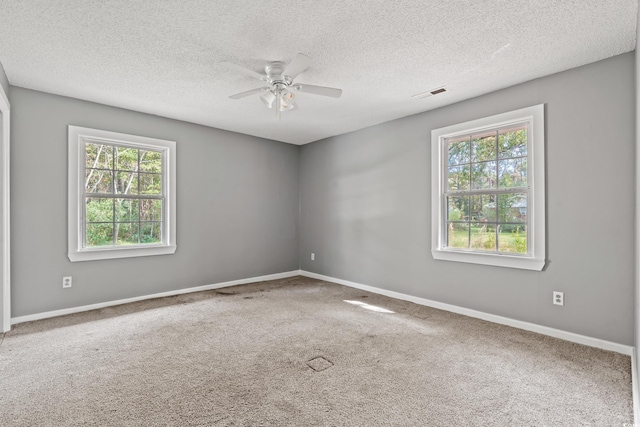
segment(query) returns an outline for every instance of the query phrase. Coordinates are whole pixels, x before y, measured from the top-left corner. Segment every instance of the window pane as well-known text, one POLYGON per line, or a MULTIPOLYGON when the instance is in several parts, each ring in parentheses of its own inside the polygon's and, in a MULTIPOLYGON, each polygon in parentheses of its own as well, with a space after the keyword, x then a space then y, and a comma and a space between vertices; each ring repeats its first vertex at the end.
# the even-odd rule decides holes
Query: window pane
POLYGON ((118 147, 114 147, 115 161, 115 169, 125 171, 138 171, 138 149, 132 148, 118 147))
POLYGON ((144 222, 140 224, 140 242, 145 244, 158 243, 162 243, 161 228, 161 222, 144 222))
POLYGON ((495 133, 473 136, 471 140, 472 152, 472 162, 477 162, 495 160, 497 156, 496 155, 496 138, 495 133))
POLYGON ((470 165, 465 166, 450 166, 448 169, 448 182, 447 180, 449 190, 469 190, 470 181, 469 172, 470 165))
POLYGON ((507 158, 527 156, 527 134, 526 127, 517 129, 504 131, 500 133, 498 137, 499 149, 499 158, 507 158))
POLYGON ((471 223, 471 240, 470 245, 471 249, 491 251, 496 251, 496 227, 494 224, 482 223, 471 223))
POLYGON ((107 170, 85 169, 85 193, 98 193, 111 194, 113 189, 112 188, 112 171, 107 170))
POLYGON ((141 199, 140 202, 140 217, 141 221, 162 221, 162 200, 152 199, 141 199))
POLYGON ((115 210, 116 216, 115 221, 120 222, 137 222, 139 218, 139 200, 133 199, 122 199, 118 198, 120 199, 115 199, 115 210))
POLYGON ((469 163, 470 159, 470 152, 469 137, 451 140, 448 141, 448 165, 455 165, 469 163))
POLYGON ((514 194, 503 194, 498 196, 498 217, 500 223, 524 223, 527 219, 527 197, 526 193, 516 193, 514 194))
POLYGON ((472 196, 471 213, 471 221, 488 222, 496 222, 496 194, 490 194, 488 195, 480 195, 472 196))
POLYGON ((115 225, 116 245, 123 245, 138 244, 138 223, 116 223, 115 225))
POLYGON ((469 197, 467 196, 457 197, 459 196, 452 196, 447 198, 448 214, 447 221, 468 221, 469 217, 469 197))
POLYGON ((499 186, 502 188, 527 187, 527 158, 519 158, 517 159, 513 159, 499 160, 498 164, 499 170, 499 186))
POLYGON ((527 230, 526 225, 522 224, 519 225, 508 224, 499 226, 500 233, 499 234, 499 252, 522 253, 527 253, 527 230))
POLYGON ((116 181, 115 185, 116 189, 116 194, 138 194, 138 177, 137 173, 133 172, 116 172, 116 181))
POLYGON ((140 194, 158 195, 162 194, 162 175, 159 174, 141 173, 139 174, 140 184, 140 194))
POLYGON ((140 150, 140 171, 146 172, 161 173, 162 171, 162 153, 157 151, 146 151, 140 150))
POLYGON ((85 143, 85 153, 86 159, 85 168, 112 169, 112 165, 113 155, 112 156, 113 147, 109 145, 90 143, 85 143))
POLYGON ((98 198, 86 197, 86 222, 113 222, 113 199, 109 198, 98 198))
POLYGON ((469 223, 448 223, 447 242, 447 246, 453 248, 460 248, 467 249, 469 246, 469 223))
POLYGON ((484 162, 471 165, 471 175, 472 180, 471 183, 472 189, 481 189, 496 188, 496 162, 495 161, 491 162, 484 162))
POLYGON ((97 223, 97 224, 87 223, 86 226, 86 246, 91 247, 111 245, 113 244, 113 223, 106 224, 97 223))

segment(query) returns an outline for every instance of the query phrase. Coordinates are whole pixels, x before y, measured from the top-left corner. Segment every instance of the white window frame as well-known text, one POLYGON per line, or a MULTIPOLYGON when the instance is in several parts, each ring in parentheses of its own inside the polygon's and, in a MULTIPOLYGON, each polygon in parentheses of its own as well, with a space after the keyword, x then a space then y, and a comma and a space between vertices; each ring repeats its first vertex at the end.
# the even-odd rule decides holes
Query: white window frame
POLYGON ((544 114, 544 104, 534 106, 432 130, 431 135, 431 150, 432 184, 431 194, 432 206, 432 255, 433 259, 541 271, 544 267, 546 259, 545 193, 544 114), (447 151, 444 146, 447 139, 466 134, 486 131, 511 125, 528 121, 527 144, 527 185, 529 193, 527 202, 528 226, 528 254, 492 253, 446 247, 446 202, 444 194, 446 185, 445 176, 447 160, 447 151))
POLYGON ((71 262, 172 254, 177 250, 176 240, 176 142, 69 125, 68 130, 68 255, 71 262), (163 211, 163 242, 156 244, 96 247, 86 248, 83 243, 84 239, 84 212, 85 142, 92 142, 130 146, 135 148, 162 151, 164 168, 162 176, 165 201, 163 211))

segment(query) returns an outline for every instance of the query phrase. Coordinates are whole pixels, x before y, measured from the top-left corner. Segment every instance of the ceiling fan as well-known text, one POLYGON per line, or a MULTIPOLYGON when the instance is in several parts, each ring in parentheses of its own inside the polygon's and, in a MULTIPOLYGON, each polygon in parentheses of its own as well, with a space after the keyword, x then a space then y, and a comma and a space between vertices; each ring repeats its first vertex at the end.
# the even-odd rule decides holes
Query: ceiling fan
POLYGON ((259 73, 229 62, 223 62, 221 65, 267 83, 269 85, 232 95, 228 98, 239 99, 253 95, 260 94, 260 99, 270 109, 275 108, 277 114, 282 111, 292 110, 297 108, 293 91, 304 92, 317 95, 339 98, 343 90, 329 87, 305 84, 293 83, 294 79, 311 65, 311 60, 306 54, 298 53, 292 61, 288 64, 278 61, 269 62, 264 68, 264 74, 259 73))

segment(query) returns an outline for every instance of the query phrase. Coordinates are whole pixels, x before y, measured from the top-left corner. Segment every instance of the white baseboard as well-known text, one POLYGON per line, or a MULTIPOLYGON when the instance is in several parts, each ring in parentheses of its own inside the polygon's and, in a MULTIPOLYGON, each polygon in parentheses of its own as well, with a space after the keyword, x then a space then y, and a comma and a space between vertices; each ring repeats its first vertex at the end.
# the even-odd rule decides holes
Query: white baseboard
POLYGON ((639 386, 638 382, 637 357, 637 350, 633 347, 631 356, 632 378, 632 398, 633 406, 634 426, 640 425, 640 396, 638 386, 639 386))
POLYGON ((237 280, 176 290, 130 298, 76 307, 51 311, 29 315, 11 318, 11 325, 15 324, 43 319, 92 310, 118 305, 150 299, 158 298, 221 288, 250 283, 280 279, 301 275, 299 270, 256 277, 237 280))
MULTIPOLYGON (((453 305, 439 302, 401 293, 306 271, 302 270, 295 270, 287 272, 243 279, 170 291, 148 295, 94 304, 11 318, 11 325, 15 324, 70 314, 150 299, 215 289, 256 282, 281 279, 299 275, 335 283, 430 307, 456 313, 545 335, 593 347, 628 355, 633 357, 634 347, 611 342, 531 323, 491 314, 453 305)), ((636 367, 633 359, 631 364, 634 371, 636 367)), ((636 399, 640 396, 635 396, 634 403, 635 408, 636 399)), ((637 388, 634 384, 634 393, 637 388)))
POLYGON ((487 313, 453 305, 417 297, 410 295, 335 278, 319 274, 301 270, 299 275, 318 279, 343 285, 398 299, 412 302, 418 304, 455 313, 521 329, 557 338, 576 343, 632 356, 635 347, 620 344, 569 332, 544 326, 487 313))

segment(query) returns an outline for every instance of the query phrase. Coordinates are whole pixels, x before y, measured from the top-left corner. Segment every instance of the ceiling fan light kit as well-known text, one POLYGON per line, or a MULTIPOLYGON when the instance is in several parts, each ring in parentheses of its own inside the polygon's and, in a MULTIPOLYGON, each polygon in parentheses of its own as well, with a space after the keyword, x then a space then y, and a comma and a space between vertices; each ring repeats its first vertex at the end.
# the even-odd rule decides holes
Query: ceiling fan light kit
POLYGON ((260 96, 260 98, 267 107, 267 108, 271 109, 276 98, 276 96, 272 90, 268 89, 264 89, 264 94, 260 96))
POLYGON ((269 62, 264 69, 264 75, 232 63, 225 62, 221 64, 230 69, 260 80, 266 82, 268 86, 254 89, 229 96, 233 99, 241 99, 252 95, 261 94, 260 98, 267 108, 272 109, 275 101, 276 115, 280 112, 293 110, 297 108, 293 91, 304 92, 317 95, 337 98, 341 96, 343 90, 330 87, 293 83, 294 79, 311 65, 311 60, 306 54, 298 53, 294 59, 288 64, 278 61, 269 62))

